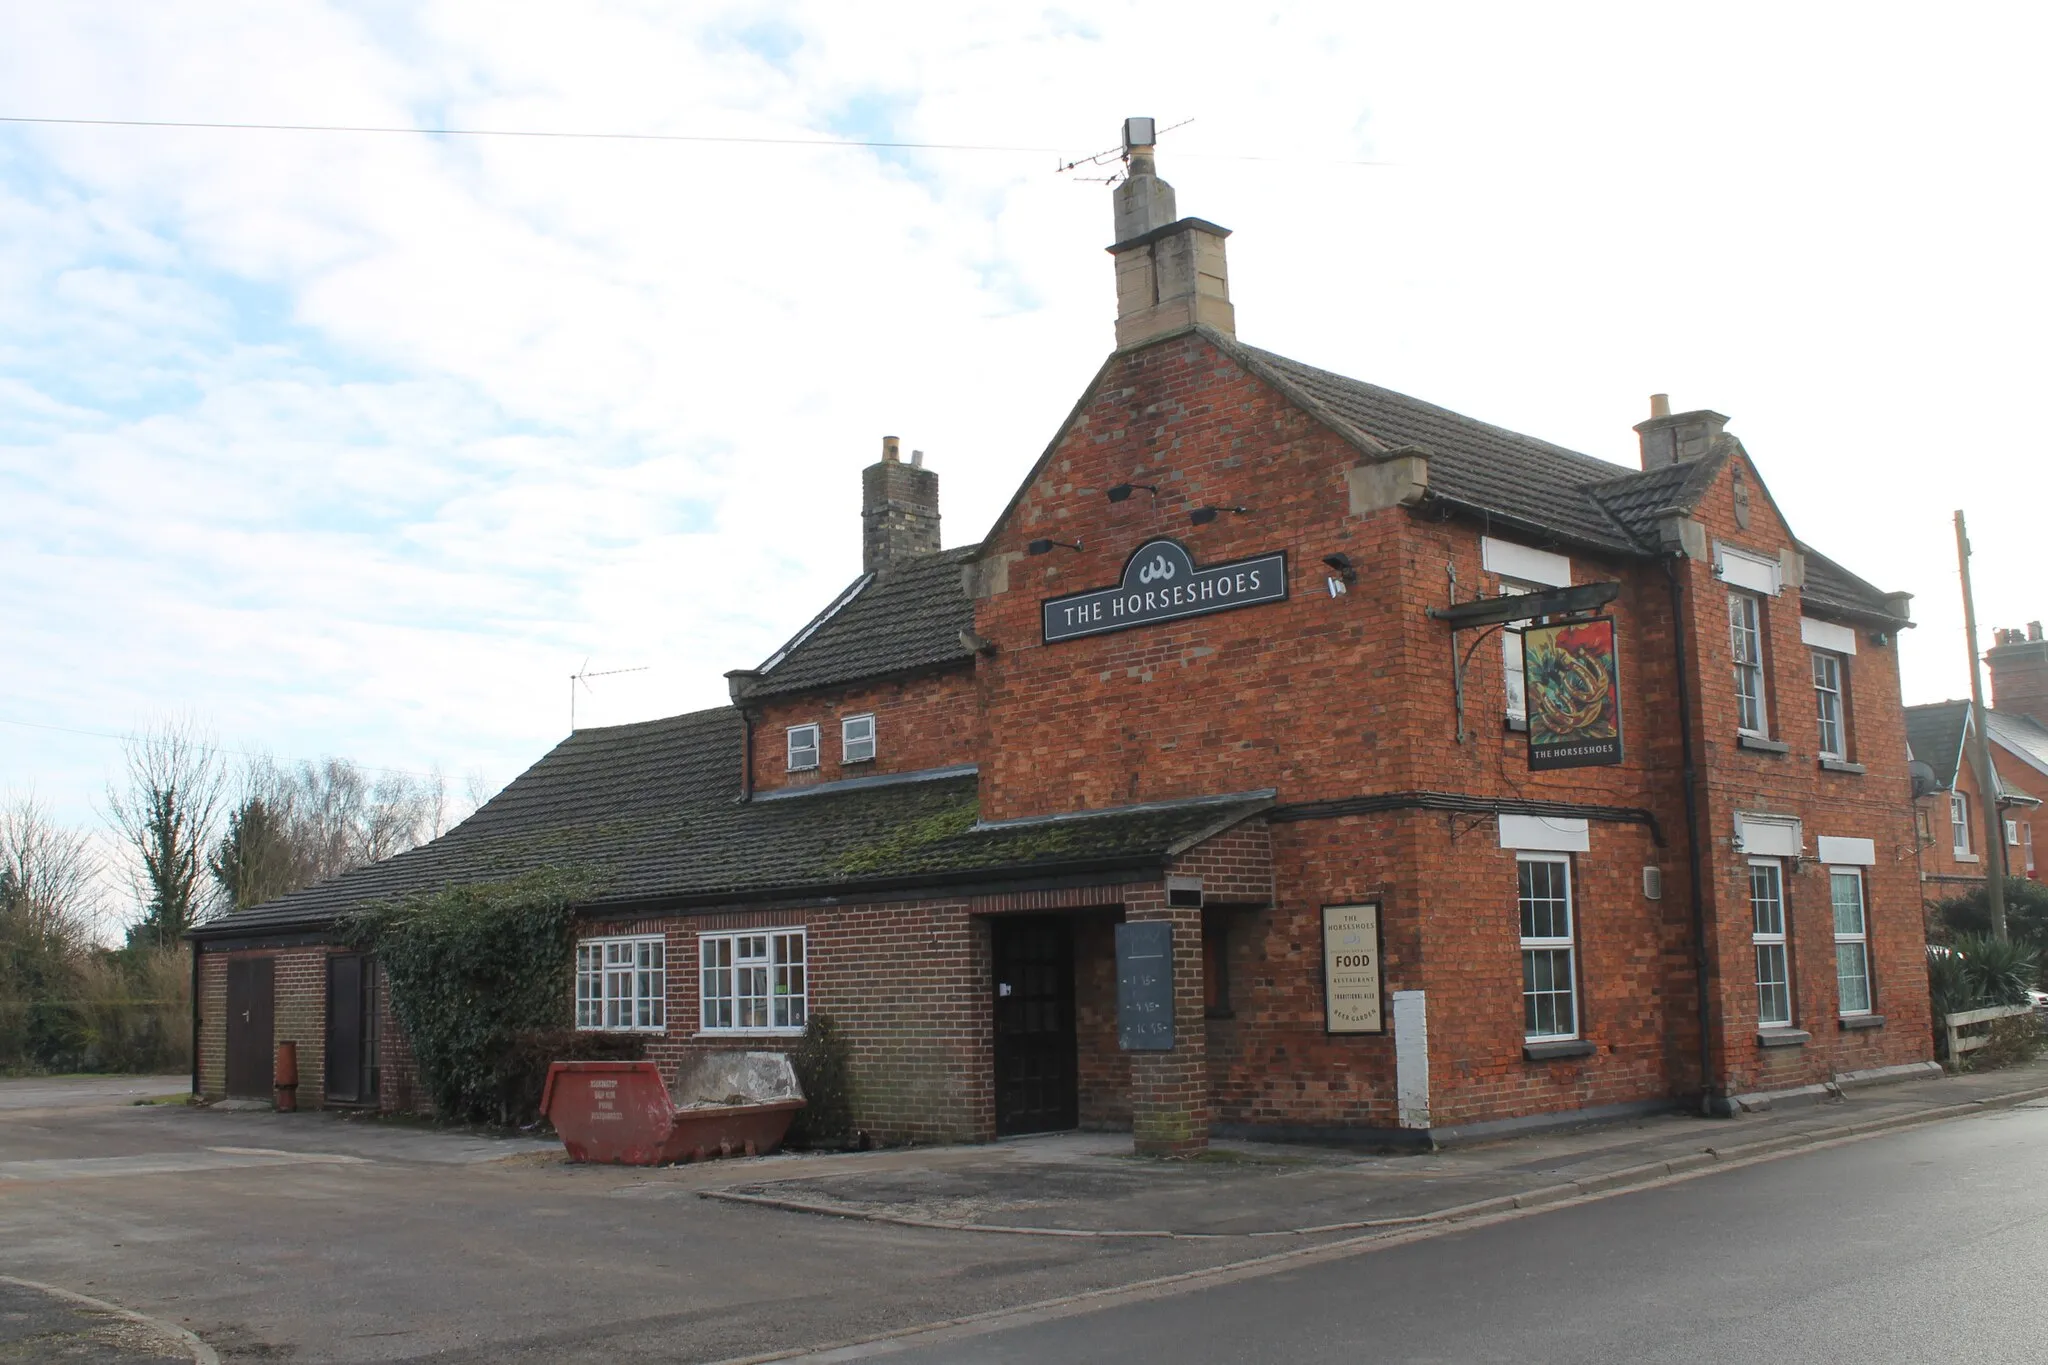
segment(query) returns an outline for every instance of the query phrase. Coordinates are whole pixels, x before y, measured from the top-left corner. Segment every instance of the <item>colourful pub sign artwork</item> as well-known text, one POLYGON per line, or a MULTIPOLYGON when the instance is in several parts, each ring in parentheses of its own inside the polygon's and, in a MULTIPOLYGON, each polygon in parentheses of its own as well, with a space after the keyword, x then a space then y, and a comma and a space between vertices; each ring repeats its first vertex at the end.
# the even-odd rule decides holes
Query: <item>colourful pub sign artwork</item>
POLYGON ((1533 626, 1522 631, 1530 769, 1541 770, 1619 764, 1623 755, 1614 618, 1600 617, 1533 626))

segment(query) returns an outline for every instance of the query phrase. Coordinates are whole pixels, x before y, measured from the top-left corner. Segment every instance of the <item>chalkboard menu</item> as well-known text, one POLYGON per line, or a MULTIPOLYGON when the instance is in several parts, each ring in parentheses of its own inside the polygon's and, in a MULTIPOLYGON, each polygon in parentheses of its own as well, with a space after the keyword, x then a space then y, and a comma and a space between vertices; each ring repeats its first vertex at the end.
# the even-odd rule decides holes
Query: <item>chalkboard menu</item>
POLYGON ((1119 924, 1116 928, 1116 954, 1118 970, 1118 1045, 1124 1050, 1172 1050, 1174 1043, 1173 1004, 1172 923, 1158 921, 1119 924))

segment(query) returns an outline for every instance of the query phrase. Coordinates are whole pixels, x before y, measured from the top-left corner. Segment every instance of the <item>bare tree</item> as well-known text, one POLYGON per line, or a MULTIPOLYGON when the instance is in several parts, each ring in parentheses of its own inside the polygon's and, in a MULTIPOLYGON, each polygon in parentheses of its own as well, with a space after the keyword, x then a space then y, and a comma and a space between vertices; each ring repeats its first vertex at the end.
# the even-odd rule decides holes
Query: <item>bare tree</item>
POLYGON ((0 807, 0 921, 9 941, 31 939, 67 954, 82 950, 90 940, 98 908, 98 861, 86 836, 53 824, 44 808, 31 797, 23 797, 0 807))
POLYGON ((131 883, 143 915, 130 930, 130 943, 175 944, 206 912, 203 879, 227 796, 223 768, 209 738, 189 721, 171 721, 125 742, 125 786, 108 786, 108 821, 132 854, 131 883))
POLYGON ((437 772, 422 778, 387 770, 376 778, 351 760, 337 757, 290 766, 262 756, 247 764, 228 827, 209 860, 220 902, 229 909, 252 905, 398 854, 439 836, 446 820, 446 784, 437 772))

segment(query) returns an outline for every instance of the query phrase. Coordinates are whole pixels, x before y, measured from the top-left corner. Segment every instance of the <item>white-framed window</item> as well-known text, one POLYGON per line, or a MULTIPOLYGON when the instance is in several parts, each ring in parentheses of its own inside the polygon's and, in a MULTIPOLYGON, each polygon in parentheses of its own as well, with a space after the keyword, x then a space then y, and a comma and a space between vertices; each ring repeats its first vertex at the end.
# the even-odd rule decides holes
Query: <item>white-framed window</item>
POLYGON ((1873 1009, 1868 957, 1867 924, 1863 877, 1860 868, 1830 868, 1830 884, 1834 929, 1839 1011, 1842 1016, 1868 1014, 1873 1009))
POLYGON ((875 716, 870 713, 842 718, 842 763, 849 764, 872 761, 877 753, 875 716))
POLYGON ((661 935, 583 939, 576 946, 576 1027, 581 1030, 662 1031, 665 1027, 665 944, 661 935))
MULTIPOLYGON (((1527 716, 1525 667, 1523 641, 1520 631, 1539 622, 1535 617, 1507 623, 1501 631, 1504 680, 1505 714, 1510 721, 1526 724, 1527 716)), ((1543 590, 1541 585, 1505 578, 1500 581, 1499 596, 1511 596, 1543 590)))
POLYGON ((2007 819, 2004 821, 2006 845, 2010 847, 2016 847, 2020 844, 2019 827, 2017 820, 2007 819))
POLYGON ((1781 861, 1773 858, 1752 858, 1749 863, 1759 1028, 1790 1027, 1793 1021, 1789 974, 1788 940, 1781 861))
POLYGON ((1970 819, 1968 797, 1960 791, 1951 791, 1949 800, 1953 850, 1957 855, 1968 856, 1971 852, 1970 819))
POLYGON ((2021 829, 2024 871, 2031 876, 2036 870, 2033 836, 2031 821, 2021 823, 2021 829))
POLYGON ((1760 737, 1768 736, 1768 721, 1765 692, 1760 602, 1751 593, 1731 591, 1729 595, 1729 612, 1735 688, 1738 712, 1738 731, 1760 737))
POLYGON ((788 727, 787 736, 788 770, 793 771, 814 769, 819 766, 820 728, 816 723, 788 727))
POLYGON ((701 1026, 704 1032, 737 1033, 771 1033, 800 1032, 807 1022, 807 981, 806 932, 799 928, 699 935, 701 1026))
POLYGON ((1811 653, 1813 682, 1816 699, 1819 736, 1819 752, 1822 756, 1843 759, 1847 757, 1842 657, 1829 651, 1815 650, 1811 653))
POLYGON ((1524 980, 1523 994, 1525 1037, 1531 1040, 1569 1039, 1578 1037, 1571 861, 1567 856, 1523 853, 1517 856, 1520 941, 1524 980))

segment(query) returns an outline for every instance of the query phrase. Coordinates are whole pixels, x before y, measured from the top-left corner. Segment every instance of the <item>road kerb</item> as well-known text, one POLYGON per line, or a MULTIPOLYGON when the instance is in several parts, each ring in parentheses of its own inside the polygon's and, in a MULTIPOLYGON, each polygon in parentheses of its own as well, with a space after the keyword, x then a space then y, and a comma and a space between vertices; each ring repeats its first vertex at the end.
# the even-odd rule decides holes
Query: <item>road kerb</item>
POLYGON ((1420 1214, 1244 1232, 1185 1232, 1163 1229, 1081 1229, 975 1223, 959 1220, 924 1218, 822 1202, 718 1189, 696 1191, 701 1198, 813 1215, 930 1230, 1090 1240, 1186 1240, 1271 1239, 1354 1233, 1387 1233, 1490 1216, 1505 1211, 1537 1208, 1582 1196, 1618 1192, 1718 1165, 1744 1163, 1858 1137, 1974 1115, 2048 1098, 2048 1085, 1853 1123, 1833 1124, 1741 1143, 1727 1144, 1420 1214))
POLYGON ((187 1329, 91 1296, 48 1284, 9 1275, 0 1275, 0 1281, 69 1301, 102 1313, 140 1325, 169 1339, 171 1343, 189 1352, 195 1365, 221 1365, 216 1351, 187 1329))

